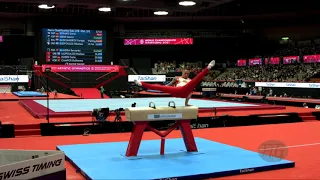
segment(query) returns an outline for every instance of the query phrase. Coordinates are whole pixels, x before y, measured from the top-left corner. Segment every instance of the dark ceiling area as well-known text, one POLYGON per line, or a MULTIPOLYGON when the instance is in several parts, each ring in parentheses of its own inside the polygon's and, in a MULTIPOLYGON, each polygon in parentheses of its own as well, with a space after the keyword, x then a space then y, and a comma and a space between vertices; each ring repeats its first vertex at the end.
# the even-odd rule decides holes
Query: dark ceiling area
POLYGON ((14 5, 27 6, 38 6, 39 4, 43 4, 47 3, 54 4, 58 8, 75 8, 88 9, 86 10, 92 9, 94 10, 100 7, 106 6, 110 7, 114 9, 122 8, 127 9, 134 9, 157 10, 163 10, 185 12, 196 12, 205 9, 218 6, 232 1, 233 0, 196 0, 197 5, 187 8, 189 7, 178 6, 179 0, 89 0, 91 1, 83 0, 52 0, 48 1, 30 0, 0 0, 5 7, 6 4, 14 6, 14 5))
POLYGON ((199 20, 203 21, 216 20, 238 19, 266 17, 280 18, 284 17, 313 16, 318 16, 320 13, 319 9, 320 5, 320 0, 298 0, 294 1, 284 0, 197 0, 197 5, 190 7, 179 6, 178 1, 176 0, 95 0, 53 0, 48 1, 44 0, 0 0, 0 16, 4 17, 29 16, 80 16, 106 18, 122 21, 147 20, 153 21, 158 20, 163 20, 167 21, 174 20, 199 20), (55 5, 55 8, 46 10, 37 8, 39 4, 49 3, 55 5), (159 10, 164 10, 170 13, 166 16, 158 17, 153 14, 153 12, 159 10), (112 8, 112 12, 99 12, 97 8, 106 6, 112 8))

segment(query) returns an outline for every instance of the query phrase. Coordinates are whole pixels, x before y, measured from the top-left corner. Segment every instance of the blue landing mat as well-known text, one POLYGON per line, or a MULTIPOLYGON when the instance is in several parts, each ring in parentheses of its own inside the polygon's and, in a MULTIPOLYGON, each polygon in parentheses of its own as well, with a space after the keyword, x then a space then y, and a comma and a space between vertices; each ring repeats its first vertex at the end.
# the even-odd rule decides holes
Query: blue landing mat
POLYGON ((13 94, 19 97, 47 97, 47 95, 45 94, 39 93, 41 92, 31 91, 20 91, 16 92, 13 92, 13 94))
POLYGON ((260 157, 258 153, 200 138, 196 138, 196 142, 198 147, 199 153, 189 153, 185 151, 183 139, 170 139, 166 140, 165 156, 159 155, 160 144, 160 140, 152 140, 142 141, 140 148, 138 158, 127 158, 124 156, 128 142, 121 142, 69 145, 57 146, 57 149, 64 151, 68 160, 88 179, 98 180, 103 179, 161 179, 165 178, 192 179, 210 178, 271 170, 294 167, 295 163, 290 161, 279 159, 279 161, 266 161, 260 157))
MULTIPOLYGON (((184 106, 185 102, 185 98, 168 98, 128 98, 100 99, 78 99, 74 100, 70 99, 62 100, 50 100, 50 109, 55 112, 83 112, 83 111, 91 113, 92 109, 98 108, 109 107, 111 111, 120 108, 118 107, 125 108, 131 107, 132 103, 136 103, 138 107, 148 107, 150 102, 154 102, 158 106, 168 106, 168 102, 174 101, 176 106, 184 106)), ((234 102, 216 101, 197 99, 191 99, 189 103, 200 108, 206 108, 213 109, 214 107, 219 108, 228 108, 235 107, 237 108, 242 107, 259 107, 259 105, 242 103, 234 102)), ((47 108, 47 100, 33 100, 37 103, 47 108)))

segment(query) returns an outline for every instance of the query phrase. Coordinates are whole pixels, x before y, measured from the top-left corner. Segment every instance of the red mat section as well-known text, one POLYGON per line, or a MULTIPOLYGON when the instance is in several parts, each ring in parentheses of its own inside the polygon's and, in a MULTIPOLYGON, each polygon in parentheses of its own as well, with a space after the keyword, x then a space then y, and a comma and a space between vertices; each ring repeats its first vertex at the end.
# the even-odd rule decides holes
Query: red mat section
MULTIPOLYGON (((22 100, 18 102, 20 103, 19 104, 25 108, 31 115, 37 118, 41 118, 46 117, 47 113, 47 109, 46 107, 39 104, 32 100, 22 100)), ((50 117, 72 117, 87 116, 91 116, 91 113, 93 112, 55 112, 49 109, 49 113, 50 117)))
MULTIPOLYGON (((99 90, 95 88, 72 88, 72 89, 76 94, 85 99, 101 99, 101 95, 99 90)), ((106 95, 104 95, 104 98, 110 98, 106 95)))
MULTIPOLYGON (((255 104, 258 106, 253 106, 233 107, 226 107, 216 108, 216 111, 219 112, 240 111, 262 110, 279 110, 287 108, 285 106, 271 105, 259 104, 255 104)), ((18 102, 29 111, 34 117, 38 118, 45 117, 47 113, 47 108, 36 102, 32 100, 22 100, 18 102)), ((50 117, 74 117, 91 116, 92 111, 82 111, 76 112, 78 111, 62 112, 55 112, 51 110, 50 111, 50 117)), ((214 109, 212 108, 202 108, 204 109, 199 109, 199 113, 213 113, 214 109)), ((210 116, 202 116, 205 117, 211 117, 212 115, 210 116)), ((124 112, 122 112, 122 115, 124 115, 124 112)))
MULTIPOLYGON (((320 179, 320 166, 319 168, 320 156, 317 155, 320 151, 320 135, 319 130, 320 126, 320 122, 310 122, 308 123, 278 124, 276 125, 251 126, 239 127, 217 128, 209 129, 193 130, 195 136, 198 137, 207 139, 257 152, 260 145, 265 142, 271 140, 279 140, 288 146, 288 155, 286 159, 296 162, 296 167, 287 169, 249 174, 244 174, 236 176, 217 178, 218 179, 226 179, 230 180, 239 179, 245 180, 254 179, 289 179, 300 180, 313 179, 320 179)), ((130 133, 119 133, 115 134, 104 134, 85 136, 64 136, 42 137, 17 138, 9 139, 0 139, 0 149, 14 149, 37 150, 55 150, 57 145, 80 144, 110 142, 128 141, 130 137, 130 133)), ((67 175, 67 180, 83 180, 84 178, 72 168, 70 164, 66 161, 67 175)), ((147 131, 142 138, 145 140, 159 139, 159 137, 153 133, 147 131)), ((181 138, 181 134, 180 131, 173 131, 167 138, 181 138)))

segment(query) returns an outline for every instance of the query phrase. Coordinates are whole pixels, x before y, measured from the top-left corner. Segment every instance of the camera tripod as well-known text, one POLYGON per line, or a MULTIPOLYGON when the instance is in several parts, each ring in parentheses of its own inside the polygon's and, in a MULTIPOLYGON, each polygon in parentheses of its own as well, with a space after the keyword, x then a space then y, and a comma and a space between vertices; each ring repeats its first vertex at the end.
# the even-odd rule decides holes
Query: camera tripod
POLYGON ((121 110, 116 110, 114 111, 116 115, 116 116, 114 120, 114 123, 116 123, 117 128, 119 132, 123 132, 124 130, 122 127, 122 121, 121 114, 121 110))

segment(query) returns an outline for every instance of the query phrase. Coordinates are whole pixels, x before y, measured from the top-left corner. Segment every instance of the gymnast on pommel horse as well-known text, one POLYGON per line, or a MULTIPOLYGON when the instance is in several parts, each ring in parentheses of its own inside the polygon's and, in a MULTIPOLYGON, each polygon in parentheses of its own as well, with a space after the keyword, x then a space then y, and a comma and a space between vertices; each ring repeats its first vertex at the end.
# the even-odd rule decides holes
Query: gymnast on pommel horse
POLYGON ((144 131, 147 129, 153 132, 161 137, 160 155, 164 155, 165 143, 166 137, 173 131, 178 128, 182 135, 183 139, 187 152, 194 153, 198 151, 194 137, 192 131, 190 124, 191 120, 197 119, 198 115, 198 107, 192 106, 176 106, 174 102, 170 101, 167 107, 156 107, 154 103, 152 102, 149 103, 149 107, 133 107, 125 109, 126 121, 131 122, 134 124, 130 139, 127 147, 126 156, 128 157, 137 156, 142 139, 144 131), (175 123, 165 131, 160 131, 152 127, 148 122, 155 121, 165 121, 168 120, 175 120, 175 123), (174 114, 180 114, 177 116, 174 114), (166 116, 160 116, 164 114, 166 116), (167 115, 173 115, 172 117, 167 115))
POLYGON ((186 98, 185 102, 185 106, 190 106, 188 103, 192 95, 192 92, 197 85, 199 83, 200 83, 207 74, 210 69, 215 66, 215 60, 212 60, 206 68, 195 77, 192 79, 188 79, 189 71, 185 70, 183 73, 182 77, 176 78, 168 85, 151 84, 135 80, 135 83, 139 86, 152 90, 156 90, 161 91, 164 93, 168 93, 172 95, 174 97, 186 98))

